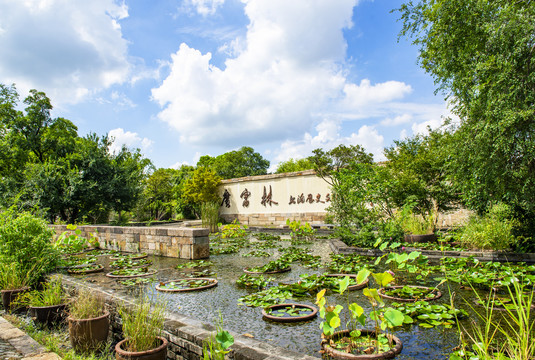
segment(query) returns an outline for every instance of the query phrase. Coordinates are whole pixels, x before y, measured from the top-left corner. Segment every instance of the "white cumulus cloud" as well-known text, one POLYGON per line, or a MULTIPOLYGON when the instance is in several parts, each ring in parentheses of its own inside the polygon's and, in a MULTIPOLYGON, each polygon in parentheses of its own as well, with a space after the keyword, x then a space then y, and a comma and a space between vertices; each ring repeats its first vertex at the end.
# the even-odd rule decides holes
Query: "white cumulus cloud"
POLYGON ((31 88, 45 91, 55 104, 68 103, 75 103, 100 90, 126 81, 131 67, 127 57, 127 41, 123 38, 118 21, 128 16, 128 9, 126 5, 113 0, 72 1, 68 0, 30 0, 22 1, 0 0, 0 26, 2 30, 0 38, 0 47, 2 51, 0 58, 0 81, 4 83, 16 83, 20 92, 26 92, 31 88))
POLYGON ((108 138, 113 140, 111 145, 109 149, 110 153, 118 153, 121 149, 123 145, 129 148, 139 148, 143 151, 148 151, 153 143, 153 141, 147 138, 141 138, 138 134, 134 132, 126 131, 122 128, 118 128, 109 131, 108 138))

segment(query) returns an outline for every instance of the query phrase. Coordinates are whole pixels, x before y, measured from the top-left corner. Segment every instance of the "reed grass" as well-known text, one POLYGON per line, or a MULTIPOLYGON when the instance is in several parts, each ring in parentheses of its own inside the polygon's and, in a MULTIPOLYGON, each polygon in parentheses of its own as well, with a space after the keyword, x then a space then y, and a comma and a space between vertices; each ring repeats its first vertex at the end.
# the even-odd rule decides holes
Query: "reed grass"
POLYGON ((91 291, 87 289, 81 289, 78 293, 75 299, 71 302, 70 307, 70 316, 75 319, 89 319, 98 317, 106 314, 104 297, 97 293, 91 291))

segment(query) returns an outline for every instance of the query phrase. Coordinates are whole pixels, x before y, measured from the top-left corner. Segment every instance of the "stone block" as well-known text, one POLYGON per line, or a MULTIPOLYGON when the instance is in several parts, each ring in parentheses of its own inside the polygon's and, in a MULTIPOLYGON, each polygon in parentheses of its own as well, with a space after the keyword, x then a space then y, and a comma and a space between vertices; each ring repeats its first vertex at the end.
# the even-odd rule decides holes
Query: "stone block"
POLYGON ((178 247, 178 257, 184 259, 192 259, 192 245, 182 244, 181 243, 178 247))
POLYGON ((196 260, 198 259, 202 259, 209 258, 210 254, 210 248, 209 244, 205 244, 203 245, 193 245, 193 250, 192 259, 196 260))
POLYGON ((209 245, 209 236, 201 236, 197 237, 194 237, 192 240, 194 245, 209 245))

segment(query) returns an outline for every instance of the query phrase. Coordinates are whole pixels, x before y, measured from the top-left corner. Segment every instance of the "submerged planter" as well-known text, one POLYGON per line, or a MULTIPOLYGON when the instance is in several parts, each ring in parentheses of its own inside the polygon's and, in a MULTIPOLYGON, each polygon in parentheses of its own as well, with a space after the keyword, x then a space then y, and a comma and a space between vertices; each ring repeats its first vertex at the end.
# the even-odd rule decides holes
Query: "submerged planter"
POLYGON ((282 273, 287 272, 291 270, 291 267, 289 266, 286 268, 274 271, 260 272, 253 271, 247 270, 250 268, 244 268, 243 271, 248 274, 271 274, 282 273))
POLYGON ((72 317, 68 317, 69 329, 69 333, 72 346, 78 352, 97 351, 95 350, 103 349, 107 341, 110 321, 109 320, 109 313, 107 310, 104 315, 95 318, 83 319, 76 319, 72 317))
POLYGON ((42 325, 46 327, 51 327, 65 320, 67 304, 63 302, 63 304, 47 306, 40 307, 36 307, 30 306, 30 313, 35 323, 42 325))
MULTIPOLYGON (((328 343, 330 339, 338 340, 349 336, 350 332, 349 330, 343 330, 335 333, 322 342, 322 347, 325 353, 326 354, 333 358, 340 359, 370 360, 387 359, 393 358, 399 354, 403 350, 403 345, 400 339, 393 335, 387 333, 386 335, 393 343, 394 347, 385 352, 368 354, 354 354, 332 348, 328 343)), ((376 334, 374 330, 361 329, 361 336, 371 336, 375 338, 376 334)))
POLYGON ((67 271, 70 274, 77 275, 81 275, 100 272, 104 270, 103 266, 99 264, 93 264, 95 265, 76 266, 68 268, 67 271))
POLYGON ((181 278, 183 279, 178 279, 165 282, 160 284, 156 286, 156 290, 164 292, 181 292, 198 291, 208 289, 217 286, 218 282, 216 279, 208 278, 181 278), (188 282, 193 283, 199 281, 206 283, 206 285, 186 287, 179 287, 181 282, 188 282), (166 288, 165 286, 169 284, 171 285, 174 283, 178 283, 177 286, 178 287, 170 286, 166 288))
POLYGON ((278 304, 272 305, 262 310, 262 314, 264 319, 268 319, 272 321, 281 322, 299 322, 309 320, 315 318, 317 315, 318 310, 314 307, 309 305, 303 304, 285 303, 283 304, 278 304), (278 316, 274 315, 274 311, 275 312, 288 309, 293 310, 301 310, 304 312, 301 314, 293 315, 287 311, 281 312, 282 316, 278 316))
MULTIPOLYGON (((378 290, 378 294, 383 298, 401 302, 414 302, 422 300, 431 301, 439 299, 443 294, 437 289, 432 289, 434 290, 427 295, 432 295, 431 297, 413 298, 405 298, 388 295, 385 292, 389 290, 396 289, 400 289, 405 286, 393 286, 386 288, 382 288, 378 290)), ((410 288, 431 290, 431 288, 423 286, 411 286, 407 286, 410 288)))
MULTIPOLYGON (((359 290, 364 288, 367 287, 369 280, 367 277, 366 280, 359 284, 349 285, 346 290, 359 290)), ((350 278, 355 280, 356 283, 357 275, 355 274, 325 274, 325 276, 330 277, 338 277, 343 278, 346 276, 350 277, 350 278)))
POLYGON ((124 348, 128 340, 128 339, 123 340, 116 344, 115 348, 116 354, 116 360, 165 360, 167 355, 167 351, 168 341, 162 337, 158 337, 160 344, 157 348, 139 352, 134 352, 126 351, 124 348))
POLYGON ((15 310, 13 305, 11 304, 16 301, 17 297, 21 294, 29 290, 29 287, 22 287, 24 288, 15 289, 11 289, 1 290, 2 302, 3 306, 6 311, 11 311, 15 310))
POLYGON ((404 237, 404 241, 408 243, 432 243, 437 242, 437 235, 433 233, 429 233, 431 234, 419 234, 421 235, 405 234, 404 237))
MULTIPOLYGON (((124 274, 126 275, 114 275, 113 272, 107 273, 106 276, 112 278, 132 278, 148 276, 153 275, 157 273, 157 270, 147 270, 146 272, 142 273, 134 274, 130 275, 124 274)), ((139 269, 147 269, 145 268, 136 268, 139 269)), ((125 270, 129 270, 131 269, 122 269, 125 270)), ((132 270, 136 270, 134 269, 133 269, 132 270)))

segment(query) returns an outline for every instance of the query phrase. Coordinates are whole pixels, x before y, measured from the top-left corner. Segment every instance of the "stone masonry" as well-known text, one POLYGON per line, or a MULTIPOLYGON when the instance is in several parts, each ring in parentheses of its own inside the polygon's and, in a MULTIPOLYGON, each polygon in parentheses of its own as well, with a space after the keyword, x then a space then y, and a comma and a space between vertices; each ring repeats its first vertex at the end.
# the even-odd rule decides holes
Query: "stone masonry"
MULTIPOLYGON (((179 227, 175 228, 159 227, 130 227, 108 226, 80 226, 78 227, 82 232, 81 236, 88 238, 95 236, 97 237, 101 248, 129 252, 143 252, 149 254, 154 255, 187 259, 201 259, 209 257, 209 229, 203 228, 193 228, 179 227)), ((63 232, 68 231, 66 225, 51 225, 57 236, 61 235, 63 232)))

